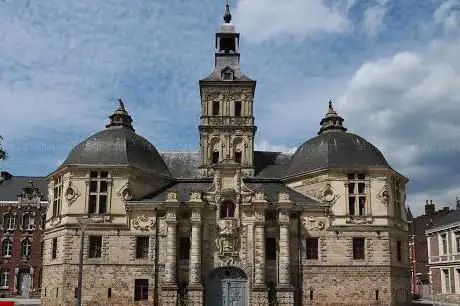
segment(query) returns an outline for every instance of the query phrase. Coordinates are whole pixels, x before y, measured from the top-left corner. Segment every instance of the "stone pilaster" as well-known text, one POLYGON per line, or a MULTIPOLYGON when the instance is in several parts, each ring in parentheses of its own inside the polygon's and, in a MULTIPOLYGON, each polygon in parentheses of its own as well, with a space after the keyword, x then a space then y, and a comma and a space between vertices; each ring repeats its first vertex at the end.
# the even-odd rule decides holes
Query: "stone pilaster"
POLYGON ((202 239, 201 234, 201 210, 203 203, 201 200, 201 195, 197 192, 191 192, 190 197, 189 206, 192 210, 191 221, 191 244, 189 268, 189 284, 187 293, 188 297, 189 305, 202 305, 203 297, 203 289, 201 283, 202 266, 201 265, 201 243, 202 239))
POLYGON ((280 227, 279 229, 280 233, 279 246, 279 262, 278 260, 279 267, 278 272, 279 270, 279 285, 289 285, 290 281, 290 257, 289 228, 289 224, 284 222, 280 223, 280 227))
POLYGON ((255 253, 254 264, 255 268, 254 281, 254 285, 260 286, 265 284, 265 244, 264 226, 263 222, 257 222, 255 225, 255 253))
POLYGON ((167 248, 166 252, 167 252, 165 265, 164 278, 164 282, 170 284, 176 284, 176 267, 177 263, 176 252, 176 228, 177 220, 167 220, 167 248))

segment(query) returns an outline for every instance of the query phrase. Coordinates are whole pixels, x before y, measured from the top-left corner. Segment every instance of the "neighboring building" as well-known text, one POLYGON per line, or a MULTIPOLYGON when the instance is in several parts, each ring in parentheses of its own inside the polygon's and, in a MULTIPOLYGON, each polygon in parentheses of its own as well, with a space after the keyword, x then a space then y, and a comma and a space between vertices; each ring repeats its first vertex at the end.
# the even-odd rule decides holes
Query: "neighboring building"
POLYGON ((83 305, 175 305, 178 301, 184 305, 308 305, 397 305, 407 303, 410 298, 407 219, 405 209, 405 186, 408 180, 391 168, 379 150, 358 135, 347 132, 342 120, 330 103, 326 116, 321 120, 318 135, 302 144, 295 154, 254 151, 255 131, 253 105, 256 83, 240 71, 239 34, 235 32, 227 5, 221 30, 216 36, 215 70, 208 77, 200 81, 201 105, 199 152, 160 153, 147 140, 136 134, 130 117, 122 102, 105 129, 88 138, 73 149, 61 166, 48 175, 50 200, 45 237, 42 305, 75 305, 80 245, 79 228, 76 217, 87 216, 89 221, 83 247, 83 305))
POLYGON ((428 246, 429 270, 431 278, 431 292, 433 300, 437 302, 443 302, 460 304, 460 210, 456 210, 451 212, 430 229, 426 231, 428 246))
POLYGON ((0 229, 2 258, 0 272, 0 295, 5 296, 21 295, 25 297, 35 295, 39 296, 39 292, 41 284, 42 266, 42 233, 47 203, 44 195, 47 191, 47 185, 44 178, 16 176, 11 175, 7 172, 1 172, 0 181, 0 229))
POLYGON ((413 272, 414 270, 416 275, 415 281, 412 277, 412 286, 416 285, 415 288, 412 288, 413 292, 418 293, 424 296, 429 296, 430 292, 429 291, 428 246, 425 232, 447 215, 452 211, 447 207, 436 211, 436 207, 432 200, 426 200, 425 209, 425 213, 422 215, 414 218, 409 207, 408 210, 409 234, 409 240, 411 243, 410 254, 415 254, 415 261, 411 261, 415 264, 415 270, 411 267, 413 272), (412 245, 412 237, 415 237, 415 243, 412 245))

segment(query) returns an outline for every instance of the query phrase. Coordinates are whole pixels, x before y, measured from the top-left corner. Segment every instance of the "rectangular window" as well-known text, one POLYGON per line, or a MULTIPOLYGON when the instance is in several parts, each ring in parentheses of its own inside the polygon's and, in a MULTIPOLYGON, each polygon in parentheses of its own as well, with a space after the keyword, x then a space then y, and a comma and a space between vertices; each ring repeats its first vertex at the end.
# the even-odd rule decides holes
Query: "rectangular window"
POLYGON ((266 260, 276 260, 277 250, 277 243, 276 238, 266 238, 266 246, 265 244, 266 251, 265 256, 266 254, 266 260))
POLYGON ((135 282, 135 286, 134 299, 135 301, 139 301, 148 300, 148 279, 136 279, 135 282))
POLYGON ((455 234, 456 248, 457 253, 460 253, 460 232, 456 232, 455 234))
POLYGON ((23 240, 21 244, 21 256, 24 257, 29 257, 31 254, 31 244, 30 240, 26 238, 26 239, 23 240))
POLYGON ((179 242, 179 258, 183 260, 188 260, 190 256, 190 238, 188 237, 180 237, 179 242))
POLYGON ((3 269, 0 273, 0 287, 7 287, 8 285, 8 273, 9 275, 8 271, 4 270, 3 269))
POLYGON ((212 104, 212 115, 214 116, 218 116, 220 113, 220 102, 218 101, 213 101, 212 104))
POLYGON ((43 215, 42 213, 41 222, 41 229, 44 230, 46 225, 46 213, 44 213, 43 215))
POLYGON ((52 241, 52 259, 56 259, 57 255, 57 238, 53 238, 52 241))
POLYGON ((397 259, 398 261, 402 261, 402 242, 398 240, 397 243, 397 259))
POLYGON ((213 153, 212 151, 212 163, 215 164, 219 162, 219 153, 218 151, 214 151, 213 153))
POLYGON ((107 204, 108 194, 108 185, 109 183, 108 172, 104 171, 93 171, 90 173, 89 196, 88 212, 92 214, 102 214, 107 212, 108 202, 107 204))
POLYGON ((351 217, 355 215, 362 216, 366 214, 366 187, 365 174, 361 173, 353 173, 348 175, 348 185, 349 201, 348 206, 349 214, 351 217))
POLYGON ((111 298, 112 296, 112 288, 108 288, 108 298, 111 298))
POLYGON ((318 253, 319 239, 317 238, 307 238, 306 243, 306 255, 307 259, 311 260, 314 259, 318 259, 318 253))
POLYGON ((88 254, 90 258, 99 258, 101 257, 102 243, 102 236, 89 236, 89 254, 88 254))
POLYGON ((443 293, 450 293, 451 291, 450 279, 449 270, 447 269, 443 270, 442 269, 443 279, 443 287, 442 289, 443 293))
POLYGON ((235 117, 240 117, 241 115, 242 108, 242 104, 241 101, 235 101, 235 117))
POLYGON ((353 259, 357 260, 366 258, 365 257, 365 239, 363 238, 353 238, 353 259))
POLYGON ((442 254, 443 255, 447 255, 448 251, 447 240, 447 236, 446 234, 442 234, 441 237, 442 254))
POLYGON ((148 259, 149 249, 149 237, 145 236, 147 237, 136 237, 136 258, 139 259, 148 259))
POLYGON ((29 213, 27 213, 23 215, 23 223, 22 225, 24 230, 33 230, 34 228, 34 217, 29 213))
POLYGON ((53 197, 53 208, 52 213, 53 217, 59 216, 61 212, 62 192, 62 187, 63 189, 62 182, 62 176, 58 176, 54 178, 53 197))
POLYGON ((3 257, 11 257, 12 253, 12 250, 13 246, 12 241, 8 238, 6 238, 2 243, 2 253, 3 257))

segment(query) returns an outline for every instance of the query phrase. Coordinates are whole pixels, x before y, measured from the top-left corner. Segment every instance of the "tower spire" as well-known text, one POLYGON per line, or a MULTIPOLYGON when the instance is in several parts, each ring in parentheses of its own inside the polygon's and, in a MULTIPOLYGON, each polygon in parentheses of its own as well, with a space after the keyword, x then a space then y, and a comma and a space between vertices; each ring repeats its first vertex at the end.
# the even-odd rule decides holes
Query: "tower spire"
POLYGON ((224 18, 225 23, 230 23, 232 18, 232 16, 230 12, 229 0, 226 0, 226 4, 224 14, 223 20, 224 18))

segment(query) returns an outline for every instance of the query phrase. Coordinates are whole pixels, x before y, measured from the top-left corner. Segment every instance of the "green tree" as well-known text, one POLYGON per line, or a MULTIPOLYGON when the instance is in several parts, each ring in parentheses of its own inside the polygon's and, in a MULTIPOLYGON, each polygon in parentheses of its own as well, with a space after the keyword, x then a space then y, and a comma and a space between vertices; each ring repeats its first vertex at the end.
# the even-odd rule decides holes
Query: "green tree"
POLYGON ((2 136, 0 136, 0 160, 4 160, 6 157, 6 153, 3 149, 1 145, 1 141, 3 140, 2 136))

